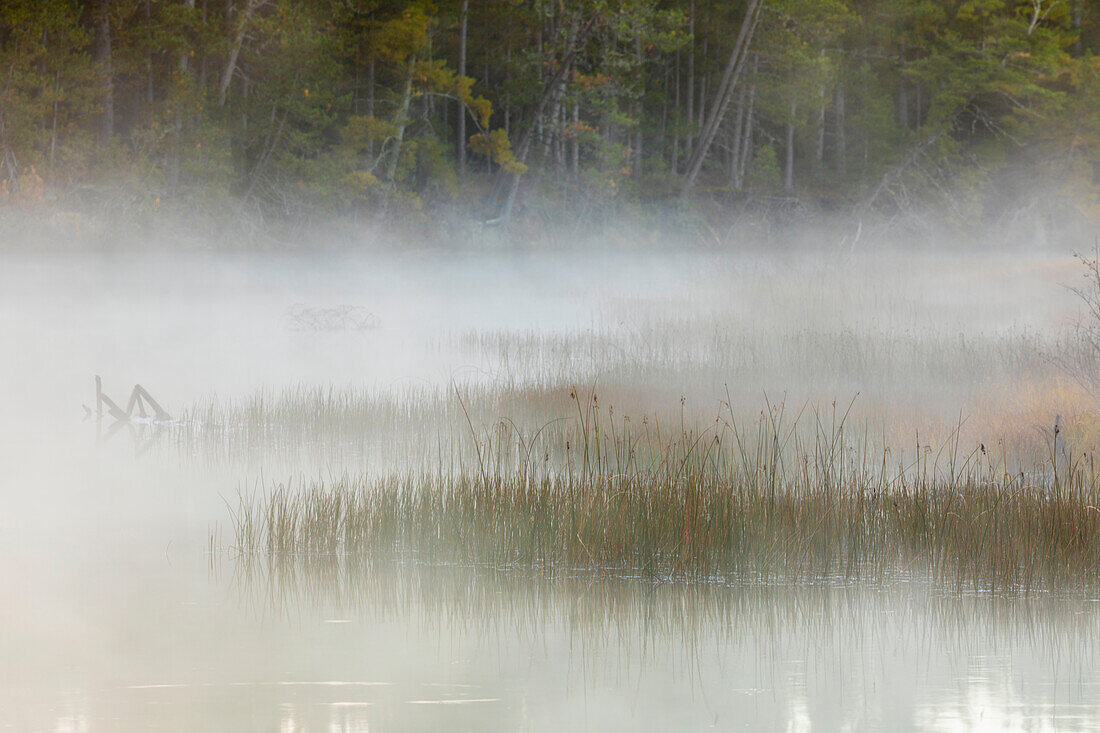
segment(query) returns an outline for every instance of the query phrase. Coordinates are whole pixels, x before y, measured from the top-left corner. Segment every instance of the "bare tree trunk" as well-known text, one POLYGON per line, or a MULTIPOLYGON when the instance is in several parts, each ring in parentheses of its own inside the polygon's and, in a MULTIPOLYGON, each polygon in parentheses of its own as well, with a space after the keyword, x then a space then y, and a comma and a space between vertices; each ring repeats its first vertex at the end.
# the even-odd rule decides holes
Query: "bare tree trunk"
POLYGON ((670 169, 673 175, 678 175, 681 119, 680 96, 680 79, 681 75, 680 62, 680 52, 677 48, 676 55, 674 81, 674 99, 673 108, 678 127, 674 130, 670 169))
MULTIPOLYGON (((449 128, 451 124, 451 106, 446 103, 442 103, 440 109, 441 121, 443 130, 449 128)), ((460 117, 463 111, 461 103, 456 107, 460 117)))
POLYGON ((662 104, 661 119, 658 137, 658 147, 663 150, 667 141, 668 116, 669 110, 669 80, 671 69, 669 65, 665 64, 662 85, 662 104))
POLYGON ((905 82, 904 73, 904 69, 906 60, 904 43, 902 44, 899 54, 899 76, 897 92, 897 113, 899 126, 903 129, 908 129, 910 125, 909 118, 908 90, 905 82))
MULTIPOLYGON (((567 74, 571 73, 576 56, 580 47, 591 32, 595 24, 596 17, 594 15, 579 32, 572 32, 567 43, 567 50, 551 80, 544 86, 535 109, 535 120, 540 119, 551 102, 556 101, 555 97, 558 87, 567 74)), ((521 178, 520 173, 511 173, 497 222, 508 222, 513 209, 521 178)), ((529 127, 524 132, 520 140, 516 155, 518 162, 525 163, 530 151, 534 131, 529 127)))
POLYGON ((915 98, 915 115, 913 123, 913 128, 919 130, 923 123, 924 113, 924 103, 922 89, 920 83, 916 83, 914 92, 915 98))
MULTIPOLYGON (((544 132, 544 113, 541 109, 535 120, 535 127, 536 131, 535 136, 536 141, 542 143, 544 132)), ((544 53, 542 27, 538 30, 537 53, 537 58, 541 59, 545 58, 544 53)), ((544 75, 544 67, 540 64, 538 68, 538 80, 541 85, 543 83, 544 75)))
POLYGON ((266 5, 269 0, 246 0, 246 4, 240 14, 228 56, 219 85, 219 106, 224 108, 227 98, 228 90, 234 76, 239 56, 247 31, 248 24, 252 16, 257 10, 266 5))
POLYGON ((556 177, 559 183, 565 178, 566 167, 565 154, 565 144, 564 133, 566 122, 566 105, 560 101, 556 104, 554 146, 555 166, 556 177))
MULTIPOLYGON (((872 207, 882 193, 890 186, 932 146, 942 137, 947 134, 949 127, 945 126, 945 128, 930 135, 911 149, 908 155, 896 166, 885 173, 879 183, 864 199, 855 209, 856 218, 861 220, 872 207)), ((957 118, 958 112, 951 119, 957 118)))
POLYGON ((578 133, 580 120, 579 113, 579 103, 574 101, 572 109, 573 132, 571 146, 571 162, 572 176, 575 181, 579 179, 579 137, 578 133))
POLYGON ((725 69, 703 131, 690 159, 681 195, 685 198, 694 185, 732 96, 732 92, 743 70, 748 48, 760 16, 763 0, 750 0, 741 27, 725 69))
POLYGON ((785 170, 784 181, 784 190, 790 193, 794 187, 794 122, 797 111, 797 106, 795 102, 791 103, 790 117, 786 124, 785 170))
POLYGON ((705 123, 708 79, 705 69, 706 60, 708 51, 708 39, 704 38, 702 48, 702 61, 704 65, 704 70, 700 76, 698 83, 698 96, 696 114, 696 120, 692 122, 696 130, 702 131, 705 123))
MULTIPOLYGON (((178 59, 178 68, 181 73, 187 73, 189 66, 187 51, 182 51, 178 59)), ((190 10, 194 10, 196 6, 196 0, 183 0, 184 6, 190 10)))
POLYGON ((94 61, 99 65, 101 79, 100 84, 103 94, 100 130, 100 144, 104 146, 109 145, 114 133, 114 109, 112 51, 110 23, 110 10, 111 0, 97 0, 94 13, 94 61))
POLYGON ((544 164, 548 164, 551 160, 555 141, 558 136, 558 122, 560 117, 561 99, 563 95, 567 77, 571 70, 567 70, 566 74, 556 75, 558 79, 551 92, 551 98, 549 106, 551 110, 548 116, 544 115, 539 128, 543 146, 542 157, 544 164))
POLYGON ((741 190, 744 185, 745 175, 753 153, 753 134, 756 90, 755 73, 758 59, 754 58, 754 70, 753 79, 749 86, 749 99, 739 157, 739 165, 736 189, 741 190))
POLYGON ((388 155, 385 173, 385 184, 382 207, 383 214, 387 211, 392 198, 401 151, 408 122, 408 116, 413 96, 413 71, 416 61, 415 56, 410 58, 400 106, 395 118, 396 133, 390 142, 393 150, 386 152, 384 145, 380 155, 388 155))
MULTIPOLYGON (((180 104, 173 126, 172 144, 167 167, 167 194, 174 195, 178 189, 182 160, 182 132, 184 125, 184 105, 180 104)), ((180 53, 177 63, 178 70, 182 78, 188 76, 189 72, 188 53, 185 51, 180 53)), ((183 5, 192 11, 195 7, 195 0, 183 0, 183 5)))
MULTIPOLYGON (((819 104, 816 125, 815 173, 815 175, 820 175, 822 171, 824 158, 825 140, 826 102, 826 89, 823 83, 819 89, 819 104)), ((825 50, 821 49, 821 56, 825 57, 825 50)))
POLYGON ((1073 45, 1073 54, 1074 58, 1081 58, 1083 51, 1082 42, 1081 38, 1083 21, 1083 0, 1075 0, 1073 6, 1073 26, 1077 34, 1076 40, 1073 45))
MULTIPOLYGON (((375 113, 376 77, 376 71, 375 60, 372 56, 368 64, 368 80, 367 117, 374 117, 375 113)), ((374 141, 372 139, 368 141, 368 155, 373 157, 374 153, 374 141)))
POLYGON ((512 115, 510 89, 511 85, 512 55, 512 43, 513 19, 510 12, 506 16, 505 30, 506 42, 507 47, 505 53, 505 87, 508 91, 505 92, 504 104, 504 125, 506 135, 511 136, 511 121, 512 115))
MULTIPOLYGON (((466 112, 464 104, 460 102, 457 111, 457 152, 459 176, 463 177, 466 170, 466 112)), ((469 5, 468 0, 462 0, 460 13, 461 19, 459 45, 458 76, 466 76, 468 15, 469 5)))
POLYGON ((737 191, 740 187, 739 175, 742 139, 745 123, 747 85, 741 85, 739 93, 730 149, 729 174, 730 188, 737 191))
MULTIPOLYGON (((266 169, 268 163, 280 141, 289 110, 284 110, 281 118, 275 130, 269 137, 264 146, 259 159, 250 174, 248 186, 242 197, 240 206, 241 210, 249 202, 256 187, 266 169)), ((273 108, 271 114, 273 124, 277 116, 277 109, 273 108)))
POLYGON ((60 83, 61 73, 59 69, 55 74, 55 80, 54 101, 52 107, 52 121, 49 154, 49 164, 52 171, 55 160, 59 101, 61 94, 61 87, 60 83))
POLYGON ((372 57, 368 63, 368 77, 367 84, 368 88, 367 105, 366 113, 368 117, 373 117, 375 113, 376 74, 375 59, 372 57))
POLYGON ((695 1, 692 0, 689 7, 689 42, 686 97, 686 118, 688 126, 685 132, 685 155, 691 158, 693 147, 693 136, 691 128, 695 123, 694 106, 695 82, 695 1))
POLYGON ((826 111, 824 103, 824 90, 823 88, 821 93, 822 99, 818 112, 816 124, 815 166, 818 174, 821 172, 824 160, 825 140, 825 121, 826 111))
POLYGON ((413 68, 415 64, 415 57, 410 60, 408 73, 405 82, 400 108, 396 117, 396 132, 392 149, 387 166, 386 179, 389 188, 393 187, 405 132, 408 122, 408 115, 411 104, 413 83, 413 68))
MULTIPOLYGON (((199 72, 198 87, 205 90, 208 76, 207 71, 208 67, 207 62, 207 55, 203 54, 200 60, 199 67, 199 72)), ((205 29, 208 19, 208 0, 203 0, 202 9, 202 16, 201 20, 202 26, 205 29)))
POLYGON ((643 79, 643 89, 635 105, 636 128, 634 138, 634 171, 635 179, 640 182, 642 177, 643 155, 643 137, 642 124, 644 112, 644 76, 642 44, 640 32, 635 34, 635 59, 639 72, 643 79))
POLYGON ((144 0, 144 14, 146 26, 146 39, 149 45, 145 55, 146 79, 146 103, 151 107, 155 96, 153 66, 152 35, 152 21, 151 0, 144 0))
POLYGON ((835 166, 837 175, 844 175, 846 171, 845 100, 845 91, 842 83, 838 83, 834 93, 835 131, 835 166))
MULTIPOLYGON (((41 54, 37 60, 36 66, 39 76, 44 79, 47 77, 48 73, 45 54, 41 54)), ((50 123, 47 115, 44 115, 36 122, 42 134, 46 134, 50 129, 50 123)), ((48 48, 50 39, 48 28, 43 28, 40 38, 42 48, 48 48)), ((7 79, 5 85, 5 92, 10 88, 14 71, 14 66, 9 62, 7 79)), ((44 145, 40 150, 44 155, 49 156, 50 152, 49 146, 44 145)), ((45 91, 44 88, 39 90, 40 93, 45 91)))

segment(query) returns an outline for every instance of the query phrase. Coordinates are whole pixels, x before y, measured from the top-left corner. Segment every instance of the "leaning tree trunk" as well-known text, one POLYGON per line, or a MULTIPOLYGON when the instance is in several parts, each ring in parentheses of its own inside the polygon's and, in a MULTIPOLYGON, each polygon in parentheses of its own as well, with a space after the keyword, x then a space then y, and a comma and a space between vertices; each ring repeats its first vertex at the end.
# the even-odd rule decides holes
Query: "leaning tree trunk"
POLYGON ((396 133, 393 139, 393 145, 387 165, 386 178, 387 190, 392 189, 395 184, 396 174, 405 133, 408 122, 408 116, 413 94, 413 81, 415 62, 415 56, 410 61, 400 108, 397 115, 396 126, 396 133))
POLYGON ((247 31, 248 24, 253 14, 268 2, 268 0, 248 0, 240 14, 228 56, 219 85, 219 106, 224 107, 226 103, 228 90, 236 70, 237 64, 247 31))
MULTIPOLYGON (((573 33, 566 53, 552 78, 544 86, 535 110, 535 120, 541 119, 550 103, 556 103, 559 92, 559 87, 567 74, 571 72, 580 47, 594 28, 596 18, 594 15, 579 33, 573 33)), ((511 173, 498 217, 492 223, 506 223, 511 216, 519 186, 521 177, 521 173, 511 173)), ((530 152, 533 134, 532 128, 528 127, 521 136, 515 157, 519 163, 524 164, 530 152)))
POLYGON ((750 0, 742 25, 725 69, 706 122, 688 163, 686 176, 681 193, 681 197, 686 197, 694 185, 732 97, 732 92, 744 68, 747 51, 760 16, 763 0, 750 0))

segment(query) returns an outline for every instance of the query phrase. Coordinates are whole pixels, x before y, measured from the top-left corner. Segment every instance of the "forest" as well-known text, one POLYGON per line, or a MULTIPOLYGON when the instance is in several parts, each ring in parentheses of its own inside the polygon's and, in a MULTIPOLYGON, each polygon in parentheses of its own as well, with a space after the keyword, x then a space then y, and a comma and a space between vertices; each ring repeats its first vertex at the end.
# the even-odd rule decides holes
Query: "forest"
POLYGON ((1100 213, 1100 7, 1084 0, 450 0, 4 0, 0 5, 0 233, 47 229, 57 234, 181 226, 192 232, 275 232, 286 243, 329 225, 411 227, 445 240, 493 232, 532 241, 629 222, 639 231, 694 230, 722 243, 737 226, 837 221, 849 245, 873 230, 925 237, 999 232, 1032 240, 1063 232, 1088 232, 1100 213))

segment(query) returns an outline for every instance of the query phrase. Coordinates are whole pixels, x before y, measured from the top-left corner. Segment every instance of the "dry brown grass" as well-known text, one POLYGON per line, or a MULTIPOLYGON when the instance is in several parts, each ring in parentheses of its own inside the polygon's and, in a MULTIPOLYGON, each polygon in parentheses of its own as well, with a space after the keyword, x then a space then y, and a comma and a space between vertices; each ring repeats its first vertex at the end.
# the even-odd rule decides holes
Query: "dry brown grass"
POLYGON ((453 562, 554 572, 583 570, 609 574, 697 580, 780 578, 799 581, 827 577, 881 579, 916 574, 942 585, 1001 591, 1100 585, 1100 484, 1092 458, 1067 464, 1059 471, 1052 462, 1019 472, 988 450, 965 451, 957 436, 937 449, 919 445, 907 463, 848 429, 844 407, 792 417, 783 405, 768 406, 755 422, 743 423, 733 414, 701 428, 625 423, 593 395, 574 394, 575 416, 565 425, 529 435, 498 425, 489 433, 472 432, 476 460, 430 473, 409 473, 382 479, 354 476, 299 485, 280 484, 260 496, 242 498, 234 516, 235 551, 246 555, 403 557, 431 563, 453 562))
POLYGON ((1096 401, 1088 385, 1063 368, 1069 350, 1078 369, 1095 367, 1096 354, 1049 324, 1067 306, 1045 290, 1069 272, 1064 262, 995 269, 977 261, 951 272, 823 271, 790 278, 775 270, 735 274, 708 299, 618 304, 593 328, 556 332, 476 331, 454 334, 441 346, 480 366, 466 383, 380 392, 298 389, 208 408, 187 440, 233 457, 243 451, 354 467, 343 478, 281 485, 241 501, 235 518, 236 550, 246 556, 387 556, 507 567, 702 580, 721 578, 886 578, 917 574, 941 585, 1001 590, 1100 586, 1100 490, 1094 459, 1100 436, 1096 401))

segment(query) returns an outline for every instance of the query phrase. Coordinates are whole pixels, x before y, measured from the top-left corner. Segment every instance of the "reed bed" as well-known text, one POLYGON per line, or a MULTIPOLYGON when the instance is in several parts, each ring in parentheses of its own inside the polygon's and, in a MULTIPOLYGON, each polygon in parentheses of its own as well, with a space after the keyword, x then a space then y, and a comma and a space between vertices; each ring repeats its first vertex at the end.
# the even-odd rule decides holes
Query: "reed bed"
POLYGON ((1063 436, 1081 452, 1100 446, 1095 338, 1080 324, 1077 298, 1059 284, 1081 278, 1075 261, 1005 260, 994 266, 983 256, 941 259, 910 253, 903 259, 874 257, 841 265, 824 261, 738 258, 689 270, 690 282, 633 294, 584 295, 576 300, 579 315, 551 314, 551 325, 523 328, 503 322, 462 323, 405 334, 398 326, 371 336, 344 334, 338 343, 363 347, 334 352, 363 357, 363 377, 346 386, 319 387, 312 383, 207 402, 185 410, 175 444, 187 454, 281 473, 352 466, 378 474, 431 471, 437 464, 475 458, 453 438, 471 421, 479 431, 490 429, 505 416, 525 433, 551 422, 555 445, 576 440, 558 420, 574 413, 566 396, 574 383, 598 387, 602 399, 623 415, 700 425, 712 418, 720 402, 729 402, 740 415, 754 413, 763 391, 794 404, 860 396, 851 415, 894 447, 910 444, 915 432, 937 449, 957 428, 967 446, 1006 444, 1021 468, 1047 458, 1046 434, 1058 414, 1063 417, 1063 436), (384 360, 387 349, 419 335, 416 379, 385 383, 371 381, 372 361, 384 360))
POLYGON ((699 429, 619 419, 594 396, 572 393, 575 415, 567 424, 527 433, 500 425, 481 433, 469 422, 469 438, 476 460, 430 471, 276 484, 259 495, 242 495, 233 515, 234 550, 242 556, 352 556, 406 558, 428 563, 456 563, 553 573, 586 571, 604 575, 702 581, 927 578, 938 585, 996 591, 1100 586, 1100 480, 1091 456, 1060 454, 1056 436, 1050 447, 1052 461, 1024 473, 983 445, 967 452, 957 437, 935 450, 916 441, 909 456, 874 443, 866 431, 850 429, 844 408, 789 417, 783 405, 769 406, 747 425, 731 414, 699 429))
POLYGON ((1050 285, 1070 271, 994 270, 978 259, 966 272, 919 272, 891 261, 888 269, 788 273, 768 268, 703 277, 705 294, 608 303, 592 326, 550 331, 481 330, 442 333, 431 347, 470 364, 448 381, 383 390, 293 388, 193 410, 179 436, 185 449, 234 460, 250 455, 264 469, 351 471, 338 478, 281 483, 241 498, 233 519, 234 548, 243 557, 388 557, 530 570, 702 581, 761 578, 775 580, 927 578, 940 585, 997 590, 1100 586, 1100 485, 1092 458, 1100 441, 1093 341, 1057 326, 1068 304, 1050 295, 1050 285), (855 406, 789 416, 783 404, 756 410, 761 390, 771 389, 793 405, 861 392, 855 406), (598 386, 601 396, 579 394, 576 383, 598 386))
POLYGON ((560 419, 575 413, 567 394, 574 383, 598 387, 603 402, 620 413, 666 423, 704 424, 724 402, 741 414, 754 413, 763 391, 782 396, 790 404, 859 396, 851 416, 861 424, 873 426, 886 445, 905 446, 918 430, 927 444, 940 445, 957 429, 968 446, 1006 444, 1022 468, 1048 457, 1046 430, 1062 415, 1064 437, 1082 452, 1100 446, 1096 391, 1073 377, 1096 360, 1070 332, 1057 339, 1034 331, 955 332, 940 326, 893 333, 879 326, 822 331, 739 324, 733 316, 683 316, 676 314, 640 317, 628 324, 561 332, 486 330, 457 333, 435 347, 467 365, 439 381, 404 382, 380 387, 298 385, 225 400, 212 399, 184 411, 173 444, 188 455, 282 471, 354 465, 395 472, 432 470, 437 463, 472 458, 454 438, 472 421, 480 431, 507 420, 527 432, 548 424, 559 445, 577 438, 560 419), (1071 355, 1077 371, 1064 368, 1071 355))

